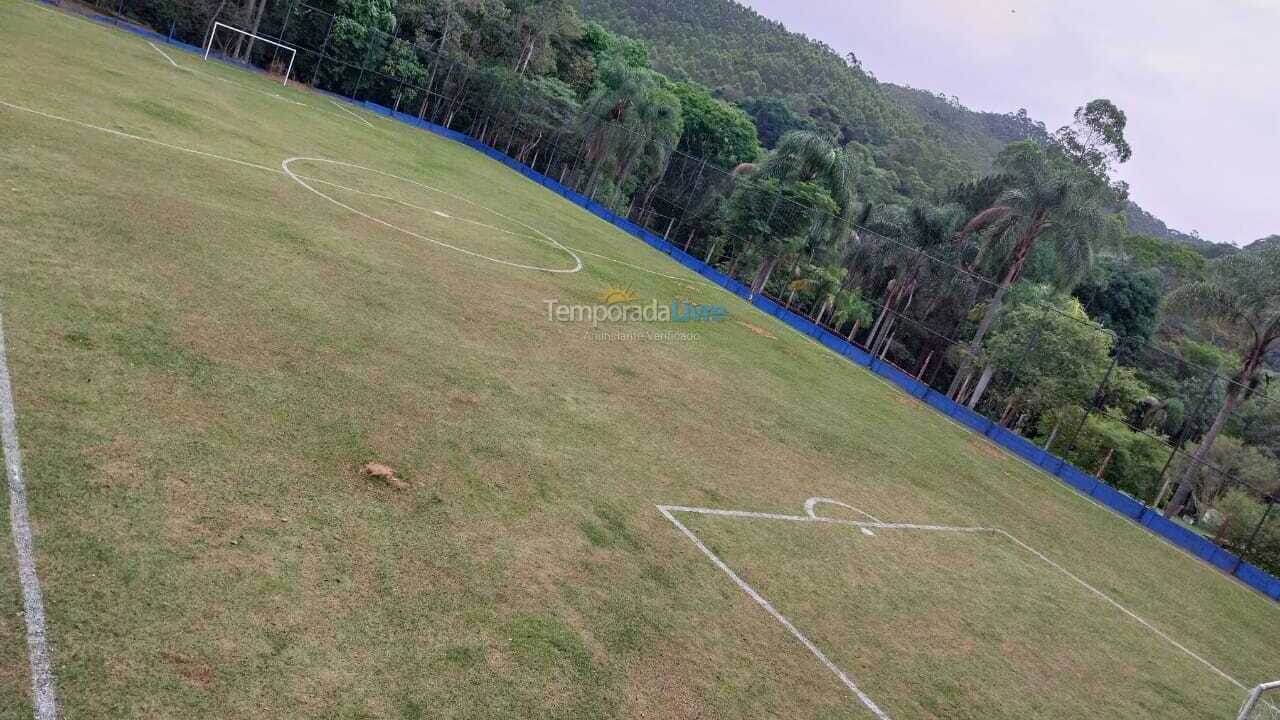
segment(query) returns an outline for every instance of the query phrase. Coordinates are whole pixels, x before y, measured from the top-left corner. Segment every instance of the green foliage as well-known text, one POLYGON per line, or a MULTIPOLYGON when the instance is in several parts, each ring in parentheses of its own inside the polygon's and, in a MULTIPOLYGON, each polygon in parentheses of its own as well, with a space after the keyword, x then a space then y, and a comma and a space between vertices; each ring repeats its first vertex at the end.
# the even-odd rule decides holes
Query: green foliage
POLYGON ((808 242, 815 224, 819 222, 814 216, 834 213, 838 208, 825 189, 813 182, 782 180, 756 173, 739 182, 728 203, 726 226, 730 234, 739 238, 764 257, 775 257, 798 250, 808 242))
POLYGON ((712 97, 706 89, 693 83, 679 82, 672 85, 672 91, 679 98, 683 123, 683 132, 680 139, 679 150, 719 167, 732 168, 741 163, 755 162, 761 157, 761 150, 756 134, 756 128, 750 116, 736 106, 712 97))
POLYGON ((1073 125, 1061 128, 1055 134, 1054 138, 1059 148, 1078 165, 1101 177, 1108 177, 1114 164, 1122 164, 1131 158, 1132 150, 1125 137, 1127 118, 1123 111, 1107 99, 1096 99, 1075 110, 1073 125))
MULTIPOLYGON (((877 165, 896 173, 903 185, 921 197, 932 188, 943 189, 971 172, 910 111, 897 104, 871 76, 822 43, 788 31, 745 6, 721 0, 581 0, 582 14, 626 35, 642 38, 650 43, 656 67, 676 79, 696 80, 731 101, 746 103, 748 98, 773 98, 785 101, 796 115, 808 118, 814 128, 841 144, 854 141, 878 148, 877 165)), ((766 147, 792 129, 809 129, 788 124, 780 128, 759 128, 766 147)))
POLYGON ((1012 402, 1021 410, 1033 413, 1085 403, 1091 398, 1109 363, 1113 339, 1088 318, 1075 298, 1043 298, 1047 293, 1041 290, 1033 294, 1052 302, 1049 308, 1041 302, 1020 302, 1006 309, 988 337, 981 354, 981 362, 1001 368, 991 393, 1002 402, 1012 402))
POLYGON ((1137 273, 1123 268, 1112 268, 1105 272, 1103 277, 1089 280, 1077 287, 1074 293, 1096 321, 1115 332, 1120 337, 1145 341, 1150 337, 1155 327, 1160 295, 1156 282, 1150 275, 1137 273))
POLYGON ((665 161, 676 146, 682 133, 682 118, 679 98, 670 90, 662 75, 611 60, 599 68, 594 90, 582 108, 580 128, 584 140, 586 194, 622 206, 640 184, 656 181, 661 175, 665 161))
POLYGON ((784 99, 776 97, 751 97, 742 101, 740 105, 753 119, 756 126, 760 142, 765 148, 774 148, 783 135, 793 131, 800 130, 811 131, 815 129, 814 123, 806 116, 795 114, 784 99))
POLYGON ((1065 449, 1070 438, 1066 436, 1077 428, 1085 412, 1083 408, 1073 407, 1045 414, 1039 422, 1040 441, 1044 442, 1056 426, 1059 431, 1051 450, 1056 453, 1066 453, 1064 458, 1085 470, 1094 473, 1107 463, 1103 478, 1109 484, 1147 503, 1157 492, 1156 482, 1171 451, 1162 437, 1154 437, 1134 432, 1125 424, 1112 418, 1094 414, 1089 417, 1070 452, 1065 449))
POLYGON ((1249 562, 1272 574, 1280 574, 1280 509, 1273 509, 1268 520, 1255 537, 1253 534, 1263 519, 1267 507, 1253 493, 1237 488, 1226 492, 1214 505, 1221 520, 1208 528, 1214 532, 1220 532, 1225 545, 1237 552, 1244 552, 1252 536, 1253 543, 1246 558, 1249 562))
MULTIPOLYGON (((1203 509, 1212 505, 1219 496, 1235 485, 1243 485, 1259 493, 1269 492, 1280 485, 1280 463, 1262 450, 1245 445, 1240 439, 1227 435, 1221 435, 1205 453, 1201 462, 1194 462, 1186 455, 1180 455, 1174 463, 1174 476, 1188 474, 1194 485, 1194 493, 1198 506, 1203 509)), ((1199 449, 1198 445, 1190 449, 1191 456, 1199 449)))

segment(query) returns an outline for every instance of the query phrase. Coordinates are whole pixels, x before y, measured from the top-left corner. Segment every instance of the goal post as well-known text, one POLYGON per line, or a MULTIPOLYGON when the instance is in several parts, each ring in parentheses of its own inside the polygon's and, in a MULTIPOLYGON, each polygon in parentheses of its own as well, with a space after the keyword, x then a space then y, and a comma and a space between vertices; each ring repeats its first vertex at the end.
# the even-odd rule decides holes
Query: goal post
POLYGON ((1280 680, 1260 685, 1252 689, 1241 708, 1238 715, 1237 720, 1280 720, 1280 680))
POLYGON ((287 86, 296 55, 296 49, 289 46, 262 36, 239 29, 216 20, 210 32, 204 55, 204 61, 208 59, 218 33, 220 29, 226 30, 254 40, 266 43, 289 52, 290 56, 289 64, 284 76, 283 84, 287 86))

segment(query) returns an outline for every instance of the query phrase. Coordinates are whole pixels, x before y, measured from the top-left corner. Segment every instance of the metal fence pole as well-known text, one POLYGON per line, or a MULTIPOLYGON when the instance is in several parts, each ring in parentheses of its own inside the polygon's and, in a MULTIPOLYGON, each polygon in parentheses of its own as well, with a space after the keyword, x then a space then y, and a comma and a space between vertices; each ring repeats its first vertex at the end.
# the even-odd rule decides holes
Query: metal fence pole
POLYGON ((1189 434, 1193 421, 1200 416, 1206 404, 1218 377, 1216 371, 1211 377, 1200 397, 1192 414, 1185 416, 1173 448, 1156 481, 1157 493, 1150 506, 1157 509, 1170 488, 1166 478, 1173 461, 1182 449, 1189 434))
POLYGON ((1276 503, 1276 498, 1273 496, 1267 496, 1266 501, 1266 508, 1259 522, 1255 527, 1244 547, 1239 554, 1235 568, 1238 568, 1248 555, 1252 549, 1257 537, 1266 523, 1276 503))
POLYGON ((330 21, 327 27, 326 34, 320 50, 316 68, 310 85, 315 86, 317 82, 319 73, 326 56, 327 46, 330 40, 333 26, 336 19, 336 15, 330 15, 330 21))
MULTIPOLYGON (((287 43, 286 34, 290 18, 293 10, 296 5, 298 0, 291 0, 286 12, 286 14, 280 30, 279 37, 280 42, 287 43)), ((275 67, 277 62, 279 49, 279 46, 274 46, 272 60, 269 67, 275 67)))
POLYGON ((1118 362, 1118 355, 1113 357, 1108 369, 1098 387, 1092 400, 1087 408, 1066 449, 1063 454, 1064 458, 1074 450, 1079 437, 1085 426, 1100 400, 1104 395, 1105 388, 1118 362))

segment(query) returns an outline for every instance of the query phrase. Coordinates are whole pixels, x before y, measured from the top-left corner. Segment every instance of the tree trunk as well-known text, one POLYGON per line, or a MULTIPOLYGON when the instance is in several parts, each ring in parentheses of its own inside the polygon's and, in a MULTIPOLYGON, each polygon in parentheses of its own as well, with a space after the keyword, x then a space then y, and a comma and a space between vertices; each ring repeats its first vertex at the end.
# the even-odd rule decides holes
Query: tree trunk
POLYGON ((847 340, 852 343, 856 334, 859 329, 860 321, 855 321, 847 337, 847 340))
POLYGON ((214 23, 217 22, 222 12, 226 5, 227 0, 220 0, 219 5, 210 18, 205 32, 206 46, 210 45, 212 39, 211 34, 214 28, 214 23))
POLYGON ((978 382, 968 403, 969 409, 974 409, 981 400, 987 389, 995 371, 994 365, 988 364, 983 370, 978 382))
POLYGON ((760 294, 766 285, 773 270, 779 262, 780 258, 774 257, 766 260, 758 270, 756 276, 753 281, 750 291, 750 297, 754 298, 756 294, 760 294))
MULTIPOLYGON (((262 18, 269 0, 259 0, 259 2, 250 32, 256 35, 258 32, 262 18)), ((254 41, 251 37, 241 59, 244 62, 249 62, 250 56, 254 46, 254 41)))
MULTIPOLYGON (((1012 260, 1004 278, 994 294, 969 346, 973 356, 977 354, 986 335, 1002 307, 1003 301, 1010 288, 1017 280, 1034 241, 1035 237, 1029 234, 1023 236, 1015 248, 1012 260)), ((957 400, 963 396, 963 392, 957 393, 957 388, 971 379, 972 366, 966 361, 948 389, 948 396, 954 395, 957 400)))
MULTIPOLYGON (((1225 400, 1209 430, 1201 440, 1182 475, 1175 494, 1166 507, 1164 517, 1173 518, 1181 513, 1193 489, 1195 472, 1199 469, 1226 423, 1238 404, 1244 391, 1243 384, 1232 383, 1229 387, 1225 400)), ((1251 378, 1252 373, 1245 375, 1243 371, 1237 378, 1251 378)))
POLYGON ((1058 434, 1060 426, 1060 421, 1056 421, 1046 442, 1043 448, 1045 451, 1049 451, 1058 434))

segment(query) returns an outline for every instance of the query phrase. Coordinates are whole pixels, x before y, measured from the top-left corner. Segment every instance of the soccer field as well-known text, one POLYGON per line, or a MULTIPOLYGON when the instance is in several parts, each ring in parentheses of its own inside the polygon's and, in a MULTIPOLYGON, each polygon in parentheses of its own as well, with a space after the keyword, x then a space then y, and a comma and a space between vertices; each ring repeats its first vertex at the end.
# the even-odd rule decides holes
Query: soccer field
MULTIPOLYGON (((32 2, 0 3, 0 308, 59 715, 68 718, 1034 718, 1230 718, 1251 685, 1280 677, 1280 607, 1032 468, 549 191, 464 146, 295 86, 195 56, 32 2), (549 303, 595 305, 609 291, 643 302, 724 306, 723 322, 592 324, 549 317, 549 303), (390 465, 408 486, 397 488, 360 472, 368 461, 390 465)), ((29 627, 7 513, 0 571, 0 719, 33 717, 29 627)))

